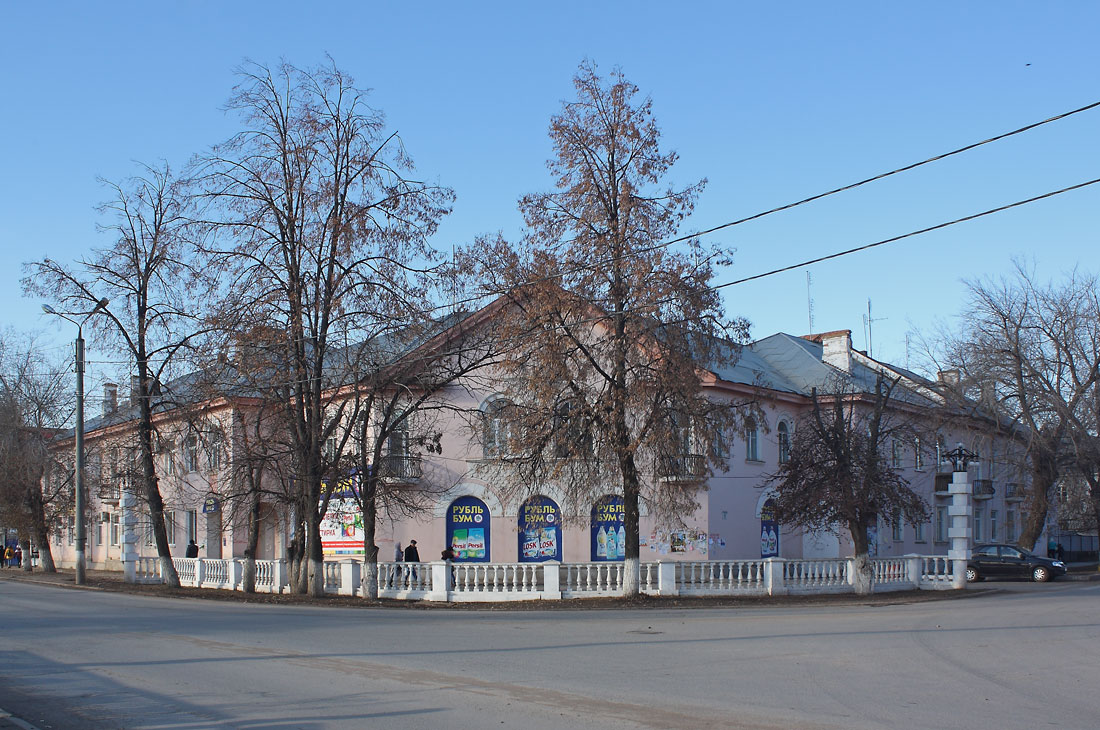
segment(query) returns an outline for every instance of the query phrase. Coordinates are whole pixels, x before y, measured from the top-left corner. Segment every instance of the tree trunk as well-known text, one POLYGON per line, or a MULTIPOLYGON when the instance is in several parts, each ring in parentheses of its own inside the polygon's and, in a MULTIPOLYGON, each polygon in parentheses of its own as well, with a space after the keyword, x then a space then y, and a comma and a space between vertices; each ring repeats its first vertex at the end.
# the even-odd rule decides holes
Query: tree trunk
POLYGON ((1029 551, 1034 551, 1037 542, 1044 528, 1049 508, 1049 494, 1058 476, 1058 468, 1054 455, 1047 452, 1033 453, 1030 472, 1031 479, 1029 494, 1027 517, 1017 543, 1019 547, 1029 551))
POLYGON ((640 592, 640 516, 639 501, 640 489, 639 478, 632 454, 628 452, 621 460, 621 467, 623 474, 624 527, 626 540, 624 555, 623 597, 637 597, 640 592))
POLYGON ((378 547, 376 543, 377 509, 377 501, 375 496, 377 492, 375 477, 371 475, 364 481, 362 497, 362 514, 364 534, 364 556, 365 560, 362 580, 364 597, 370 600, 378 600, 378 547))
POLYGON ((307 528, 307 546, 306 555, 308 559, 308 581, 306 586, 308 594, 312 597, 319 598, 324 596, 324 562, 323 549, 320 532, 320 519, 315 510, 310 510, 307 528))
POLYGON ((142 455, 142 471, 146 504, 149 510, 157 552, 160 559, 162 575, 165 584, 176 588, 180 587, 180 581, 171 556, 164 521, 164 506, 158 483, 153 456, 154 452, 151 408, 149 400, 149 377, 143 373, 139 380, 140 420, 139 425, 139 436, 142 455))
POLYGON ((22 565, 20 566, 24 572, 32 572, 32 548, 31 550, 32 540, 30 537, 24 537, 19 539, 19 542, 22 548, 22 565))
POLYGON ((868 553, 867 524, 857 523, 850 526, 849 530, 853 541, 854 554, 853 563, 853 573, 851 577, 854 592, 858 595, 869 595, 873 593, 873 569, 868 553))
POLYGON ((250 500, 248 515, 248 530, 247 543, 244 553, 245 560, 243 571, 243 581, 242 590, 246 593, 255 593, 256 567, 256 556, 260 533, 260 495, 257 489, 253 488, 250 500))
POLYGON ((32 490, 30 494, 32 527, 32 539, 38 550, 41 570, 46 573, 56 573, 56 566, 54 562, 48 537, 48 531, 45 518, 44 506, 40 487, 32 490))

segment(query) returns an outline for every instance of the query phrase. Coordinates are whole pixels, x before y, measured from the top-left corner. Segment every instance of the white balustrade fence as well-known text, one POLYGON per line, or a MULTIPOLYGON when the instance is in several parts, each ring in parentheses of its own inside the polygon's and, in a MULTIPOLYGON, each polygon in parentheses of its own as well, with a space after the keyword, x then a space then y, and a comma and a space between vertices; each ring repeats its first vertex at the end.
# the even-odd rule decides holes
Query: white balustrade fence
MULTIPOLYGON (((378 562, 376 576, 377 596, 396 599, 462 602, 475 601, 551 600, 622 595, 625 565, 620 562, 560 563, 550 561, 541 563, 424 563, 378 562)), ((844 593, 853 591, 853 559, 770 559, 654 562, 640 564, 640 589, 644 594, 670 596, 770 595, 844 593)), ((872 559, 873 587, 876 592, 902 590, 944 590, 956 587, 952 560, 945 556, 909 556, 872 559)), ((230 590, 243 590, 245 561, 238 559, 173 558, 182 586, 230 590)), ((361 559, 328 560, 322 565, 325 593, 353 596, 366 595, 364 580, 369 573, 361 559)), ((255 564, 255 591, 280 594, 291 590, 287 561, 257 560, 255 564)), ((163 583, 160 558, 138 558, 134 567, 138 583, 163 583)))

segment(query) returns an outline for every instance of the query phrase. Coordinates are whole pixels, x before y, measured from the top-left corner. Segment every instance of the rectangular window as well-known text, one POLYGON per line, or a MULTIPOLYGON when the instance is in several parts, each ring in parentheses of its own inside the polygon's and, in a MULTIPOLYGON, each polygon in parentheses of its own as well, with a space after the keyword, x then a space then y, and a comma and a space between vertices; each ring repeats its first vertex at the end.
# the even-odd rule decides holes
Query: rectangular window
POLYGON ((222 456, 223 444, 220 432, 216 433, 209 436, 208 451, 207 455, 209 468, 211 472, 216 472, 220 470, 222 463, 222 456))
POLYGON ((924 466, 922 447, 922 443, 919 437, 914 440, 914 468, 917 470, 923 470, 924 466))
POLYGON ((174 511, 164 511, 164 522, 168 545, 176 545, 176 517, 174 511))
POLYGON ((893 468, 902 468, 902 450, 901 443, 896 439, 892 441, 892 449, 891 460, 893 468))
POLYGON ((982 528, 984 515, 984 509, 980 507, 975 507, 973 513, 973 540, 975 543, 984 541, 982 528))
POLYGON ((188 436, 184 444, 184 473, 192 473, 198 471, 199 451, 197 437, 193 436, 188 436))
POLYGON ((197 512, 194 510, 190 510, 186 512, 186 521, 187 539, 190 541, 197 541, 197 512))
POLYGON ((892 541, 899 542, 903 540, 903 523, 900 511, 896 509, 893 514, 892 525, 892 541))
MULTIPOLYGON (((99 546, 103 545, 104 532, 103 525, 103 520, 96 522, 95 539, 96 545, 99 546)), ((108 513, 102 513, 105 515, 108 513)))
POLYGON ((111 514, 110 540, 110 544, 116 546, 120 545, 120 517, 118 513, 111 514))
POLYGON ((67 542, 70 546, 74 544, 75 534, 75 519, 72 515, 68 519, 68 535, 67 542))
POLYGON ((990 540, 995 542, 999 539, 998 530, 998 510, 990 510, 990 540))
POLYGON ((914 524, 914 538, 915 542, 921 543, 925 542, 925 534, 924 536, 925 523, 922 521, 914 524))
POLYGON ((1014 542, 1016 539, 1016 513, 1013 509, 1006 512, 1005 539, 1009 542, 1014 542))
POLYGON ((937 506, 935 516, 935 542, 947 542, 947 524, 946 526, 947 511, 945 506, 937 506))
POLYGON ((746 428, 746 460, 751 461, 759 461, 758 436, 758 432, 754 423, 749 423, 746 428))

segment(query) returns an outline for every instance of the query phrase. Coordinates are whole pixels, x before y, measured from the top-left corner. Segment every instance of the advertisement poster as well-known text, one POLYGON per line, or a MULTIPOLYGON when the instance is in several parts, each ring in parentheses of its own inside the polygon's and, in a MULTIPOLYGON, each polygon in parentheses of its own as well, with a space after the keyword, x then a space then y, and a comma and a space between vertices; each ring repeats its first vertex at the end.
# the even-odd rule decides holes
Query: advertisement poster
POLYGON ((760 523, 761 527, 760 542, 760 553, 762 558, 773 557, 779 557, 779 536, 780 528, 776 519, 775 502, 771 499, 767 499, 761 509, 760 523))
POLYGON ((489 511, 484 502, 474 497, 466 496, 455 500, 447 510, 446 523, 446 542, 454 552, 456 562, 488 562, 490 558, 491 520, 489 511))
MULTIPOLYGON (((356 476, 350 476, 337 483, 334 491, 330 498, 329 504, 325 517, 320 526, 323 554, 337 556, 364 555, 364 537, 362 517, 355 495, 357 485, 356 476)), ((327 491, 330 484, 326 481, 322 483, 322 490, 327 491)))
POLYGON ((617 561, 625 559, 625 515, 622 497, 610 495, 602 498, 593 505, 591 516, 591 561, 617 561))
POLYGON ((550 560, 561 561, 561 514, 557 504, 550 498, 540 495, 529 498, 521 507, 518 516, 519 562, 541 562, 550 560))

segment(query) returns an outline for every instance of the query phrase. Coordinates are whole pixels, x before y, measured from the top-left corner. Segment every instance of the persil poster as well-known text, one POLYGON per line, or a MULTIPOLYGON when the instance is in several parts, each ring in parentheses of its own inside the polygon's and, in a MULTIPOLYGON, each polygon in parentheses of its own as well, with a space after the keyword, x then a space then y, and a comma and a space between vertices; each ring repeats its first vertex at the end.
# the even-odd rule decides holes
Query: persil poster
POLYGON ((546 496, 539 495, 529 498, 521 507, 518 516, 519 562, 541 562, 550 560, 561 561, 561 513, 556 502, 546 496))
POLYGON ((448 507, 446 525, 446 541, 456 555, 455 560, 459 562, 488 562, 490 558, 491 523, 490 514, 484 502, 474 497, 466 496, 457 499, 448 507))

